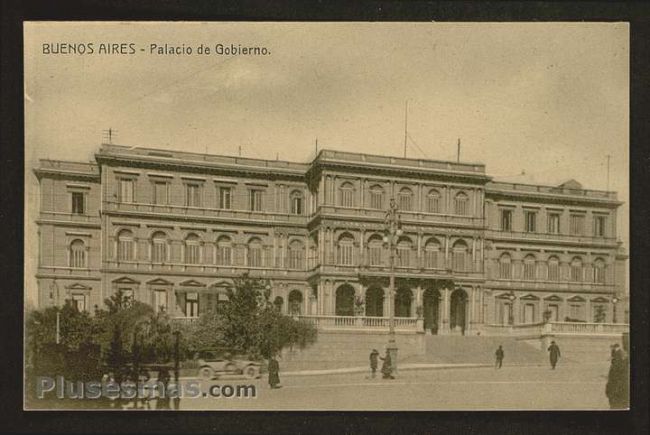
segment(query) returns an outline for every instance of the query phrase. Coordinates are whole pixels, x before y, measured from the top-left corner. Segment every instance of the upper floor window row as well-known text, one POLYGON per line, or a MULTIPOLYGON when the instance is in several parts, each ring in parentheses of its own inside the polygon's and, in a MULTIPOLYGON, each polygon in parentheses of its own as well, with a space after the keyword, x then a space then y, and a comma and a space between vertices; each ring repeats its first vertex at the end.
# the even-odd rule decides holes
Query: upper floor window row
POLYGON ((538 261, 534 255, 530 254, 526 255, 523 260, 518 262, 521 266, 517 275, 514 270, 514 263, 510 254, 506 252, 499 257, 497 272, 499 278, 504 279, 511 279, 561 281, 581 282, 590 280, 596 283, 604 284, 606 281, 606 262, 601 258, 596 258, 592 263, 590 268, 585 265, 580 257, 573 257, 569 263, 562 264, 557 256, 551 256, 545 261, 538 261))
MULTIPOLYGON (((569 235, 583 236, 587 235, 587 231, 585 223, 586 215, 582 213, 571 213, 569 216, 569 235)), ((502 231, 515 231, 514 225, 515 209, 502 207, 499 213, 499 229, 502 231)), ((548 234, 562 234, 563 227, 561 223, 562 221, 562 212, 548 211, 546 214, 547 222, 546 229, 548 234)), ((539 232, 538 221, 538 212, 531 210, 524 210, 523 215, 523 231, 529 233, 535 233, 539 232)), ((593 227, 592 235, 595 237, 603 237, 607 236, 607 217, 602 215, 596 215, 593 219, 593 227)))

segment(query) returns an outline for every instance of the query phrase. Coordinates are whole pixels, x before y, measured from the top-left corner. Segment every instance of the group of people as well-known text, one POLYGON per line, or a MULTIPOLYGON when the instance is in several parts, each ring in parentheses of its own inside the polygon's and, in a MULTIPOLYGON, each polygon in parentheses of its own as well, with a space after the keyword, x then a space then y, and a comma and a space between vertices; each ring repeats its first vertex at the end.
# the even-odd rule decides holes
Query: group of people
MULTIPOLYGON (((546 349, 549 353, 549 359, 551 367, 554 370, 561 355, 560 349, 558 345, 553 341, 551 341, 550 346, 546 349)), ((495 361, 495 368, 498 369, 502 368, 503 361, 505 356, 505 352, 500 344, 495 353, 496 360, 495 361)))
POLYGON ((371 372, 371 377, 374 378, 376 377, 376 373, 378 366, 378 361, 379 359, 383 360, 381 370, 383 379, 394 379, 393 373, 394 369, 389 351, 387 349, 384 357, 379 357, 379 352, 375 349, 373 349, 369 356, 371 372))

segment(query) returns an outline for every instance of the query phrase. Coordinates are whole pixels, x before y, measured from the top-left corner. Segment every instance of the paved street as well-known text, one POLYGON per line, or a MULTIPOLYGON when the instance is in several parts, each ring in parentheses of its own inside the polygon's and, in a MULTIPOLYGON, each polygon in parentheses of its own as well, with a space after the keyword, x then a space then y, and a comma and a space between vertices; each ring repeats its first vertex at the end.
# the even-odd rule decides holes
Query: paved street
MULTIPOLYGON (((258 387, 256 399, 234 398, 230 399, 216 398, 187 399, 181 400, 181 409, 270 409, 295 410, 304 409, 327 410, 437 410, 530 409, 608 409, 608 403, 604 394, 608 362, 581 365, 560 365, 554 372, 547 366, 511 367, 505 366, 501 369, 485 368, 402 371, 395 380, 367 379, 365 374, 358 373, 331 375, 281 377, 283 388, 274 390, 269 389, 266 378, 253 382, 258 387)), ((224 385, 251 384, 247 380, 231 380, 211 383, 224 385)), ((207 383, 201 387, 207 390, 207 383)))

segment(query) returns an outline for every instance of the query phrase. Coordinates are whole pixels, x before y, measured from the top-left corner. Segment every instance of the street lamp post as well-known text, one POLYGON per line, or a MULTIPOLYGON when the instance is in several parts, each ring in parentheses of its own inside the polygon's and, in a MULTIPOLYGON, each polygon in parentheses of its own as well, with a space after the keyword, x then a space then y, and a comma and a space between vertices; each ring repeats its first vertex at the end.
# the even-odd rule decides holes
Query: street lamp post
POLYGON ((508 298, 510 302, 509 313, 509 325, 514 325, 514 301, 516 298, 514 291, 511 290, 509 294, 508 293, 508 298))
POLYGON ((383 239, 384 243, 387 244, 389 251, 389 309, 389 338, 387 346, 387 351, 390 356, 393 373, 397 371, 397 355, 398 349, 395 338, 395 321, 394 317, 395 295, 395 278, 394 263, 396 252, 397 238, 402 234, 400 218, 397 205, 395 199, 391 197, 389 208, 385 217, 385 235, 383 239))
POLYGON ((617 311, 616 306, 619 301, 619 300, 615 295, 612 299, 613 309, 613 323, 617 323, 617 311))

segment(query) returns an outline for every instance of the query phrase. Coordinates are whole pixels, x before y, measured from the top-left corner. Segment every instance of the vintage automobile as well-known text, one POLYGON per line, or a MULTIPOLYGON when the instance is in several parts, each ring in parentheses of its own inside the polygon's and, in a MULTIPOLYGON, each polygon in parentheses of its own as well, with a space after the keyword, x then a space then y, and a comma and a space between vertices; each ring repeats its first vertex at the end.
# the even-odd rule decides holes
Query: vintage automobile
POLYGON ((204 351, 199 353, 197 360, 199 366, 198 375, 200 378, 208 380, 216 378, 222 375, 242 375, 249 379, 260 378, 262 367, 262 363, 258 361, 254 361, 241 356, 235 355, 229 352, 217 351, 204 351))

